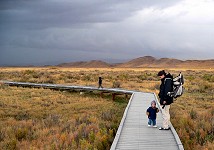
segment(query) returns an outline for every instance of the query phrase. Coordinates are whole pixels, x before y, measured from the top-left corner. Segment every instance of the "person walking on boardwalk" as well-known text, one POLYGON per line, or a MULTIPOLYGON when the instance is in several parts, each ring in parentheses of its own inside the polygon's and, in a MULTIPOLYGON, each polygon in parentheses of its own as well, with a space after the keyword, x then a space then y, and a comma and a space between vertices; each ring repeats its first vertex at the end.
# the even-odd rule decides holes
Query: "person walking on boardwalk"
POLYGON ((173 103, 173 98, 168 95, 168 92, 172 92, 173 90, 173 78, 171 74, 166 74, 164 70, 158 72, 158 76, 160 77, 161 81, 160 90, 158 95, 160 99, 160 101, 163 117, 163 123, 162 127, 159 128, 159 130, 168 130, 170 129, 169 125, 170 119, 170 114, 169 112, 170 108, 170 104, 173 103))
POLYGON ((99 77, 98 82, 98 88, 103 88, 102 83, 102 77, 99 77))
POLYGON ((147 109, 146 113, 148 117, 149 121, 148 119, 148 126, 149 128, 152 124, 155 129, 157 127, 156 122, 157 114, 159 111, 160 110, 156 107, 156 103, 154 100, 151 102, 151 106, 147 109))

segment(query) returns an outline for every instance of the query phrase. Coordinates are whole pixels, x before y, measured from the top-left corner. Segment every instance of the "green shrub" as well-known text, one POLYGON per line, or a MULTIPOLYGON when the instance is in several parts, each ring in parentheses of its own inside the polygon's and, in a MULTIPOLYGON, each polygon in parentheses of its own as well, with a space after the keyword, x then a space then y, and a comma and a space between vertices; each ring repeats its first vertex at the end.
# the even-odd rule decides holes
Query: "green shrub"
POLYGON ((113 84, 113 86, 111 87, 116 88, 121 88, 121 83, 118 81, 114 81, 113 84))
POLYGON ((203 77, 203 79, 210 82, 214 82, 214 75, 212 74, 204 74, 203 77))
POLYGON ((3 146, 2 147, 3 150, 17 150, 18 149, 17 144, 17 140, 15 139, 10 139, 9 141, 5 142, 3 146))
POLYGON ((30 118, 30 116, 28 112, 24 111, 20 111, 16 114, 15 115, 14 117, 15 119, 20 121, 21 120, 29 120, 30 118))
POLYGON ((192 119, 196 119, 197 117, 197 112, 193 109, 191 109, 190 114, 190 118, 192 119))
POLYGON ((5 132, 3 128, 0 128, 0 142, 4 140, 5 136, 5 132))
POLYGON ((21 141, 22 139, 26 139, 28 134, 28 129, 26 128, 19 128, 15 130, 15 136, 18 141, 21 141))

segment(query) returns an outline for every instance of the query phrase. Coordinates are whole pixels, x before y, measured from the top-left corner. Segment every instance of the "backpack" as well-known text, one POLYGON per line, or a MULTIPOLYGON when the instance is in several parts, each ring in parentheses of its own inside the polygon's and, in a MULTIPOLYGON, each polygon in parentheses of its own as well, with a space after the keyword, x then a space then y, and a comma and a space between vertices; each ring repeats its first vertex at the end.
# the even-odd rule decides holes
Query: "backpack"
POLYGON ((181 75, 181 71, 180 74, 176 77, 173 79, 173 91, 172 92, 168 92, 168 95, 171 97, 176 98, 182 96, 182 95, 184 92, 184 87, 183 86, 184 82, 184 78, 182 74, 181 75))

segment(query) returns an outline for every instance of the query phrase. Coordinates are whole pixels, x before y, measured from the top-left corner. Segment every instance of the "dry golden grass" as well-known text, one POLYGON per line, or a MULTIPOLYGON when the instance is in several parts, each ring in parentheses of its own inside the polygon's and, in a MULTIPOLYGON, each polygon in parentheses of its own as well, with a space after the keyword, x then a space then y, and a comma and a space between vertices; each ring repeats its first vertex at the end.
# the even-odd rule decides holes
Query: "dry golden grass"
POLYGON ((109 98, 102 98, 99 96, 92 94, 79 95, 78 93, 73 93, 53 91, 46 89, 34 89, 10 87, 2 85, 1 84, 0 89, 1 100, 0 98, 0 149, 4 150, 17 149, 95 149, 109 149, 121 119, 124 110, 127 104, 126 100, 119 98, 114 102, 109 98))
MULTIPOLYGON (((185 94, 181 97, 176 100, 172 105, 171 112, 172 122, 176 129, 184 145, 185 149, 189 150, 194 149, 199 150, 208 149, 212 150, 214 146, 214 76, 214 70, 210 69, 206 70, 206 69, 195 70, 187 69, 174 69, 172 68, 167 70, 175 75, 177 75, 181 70, 184 75, 185 79, 185 94)), ((87 69, 79 68, 72 69, 70 68, 64 68, 50 67, 46 68, 1 68, 0 80, 7 80, 27 82, 46 83, 67 84, 74 85, 78 85, 97 86, 97 81, 99 76, 103 76, 103 87, 112 87, 114 82, 119 82, 122 88, 134 90, 158 92, 160 82, 156 75, 158 68, 133 68, 135 69, 127 68, 107 68, 109 69, 101 68, 98 69, 94 68, 87 69)), ((89 141, 83 141, 86 143, 89 141)))

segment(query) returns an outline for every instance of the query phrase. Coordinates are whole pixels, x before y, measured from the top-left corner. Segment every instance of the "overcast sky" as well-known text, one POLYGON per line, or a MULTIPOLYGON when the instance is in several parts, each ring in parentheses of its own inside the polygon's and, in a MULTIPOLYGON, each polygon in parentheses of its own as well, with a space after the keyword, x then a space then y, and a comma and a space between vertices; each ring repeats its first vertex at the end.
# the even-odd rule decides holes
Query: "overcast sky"
POLYGON ((63 62, 67 62, 96 59, 110 61, 115 61, 126 60, 147 55, 151 55, 158 58, 163 57, 167 57, 183 59, 214 59, 214 0, 114 0, 0 0, 0 65, 27 65, 32 64, 36 65, 51 64, 55 64, 63 62))

